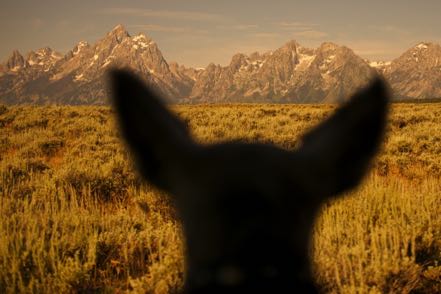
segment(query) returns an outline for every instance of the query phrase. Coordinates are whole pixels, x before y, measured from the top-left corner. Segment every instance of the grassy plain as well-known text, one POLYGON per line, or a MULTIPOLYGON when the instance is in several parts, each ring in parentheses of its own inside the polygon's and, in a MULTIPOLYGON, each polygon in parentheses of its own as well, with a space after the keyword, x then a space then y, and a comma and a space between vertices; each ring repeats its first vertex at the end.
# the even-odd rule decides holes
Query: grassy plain
MULTIPOLYGON (((75 293, 92 292, 110 293, 130 291, 144 293, 176 293, 181 288, 184 276, 183 246, 180 225, 170 201, 165 194, 140 181, 134 172, 115 127, 111 110, 106 107, 28 106, 0 107, 0 293, 31 292, 75 293)), ((385 146, 364 183, 345 197, 331 201, 324 206, 315 228, 312 256, 317 281, 328 293, 441 293, 441 104, 430 104, 395 104, 392 109, 385 146)), ((333 112, 334 107, 327 105, 201 105, 173 107, 175 111, 184 119, 200 142, 209 143, 241 138, 245 140, 271 143, 287 149, 294 149, 302 133, 333 112)))

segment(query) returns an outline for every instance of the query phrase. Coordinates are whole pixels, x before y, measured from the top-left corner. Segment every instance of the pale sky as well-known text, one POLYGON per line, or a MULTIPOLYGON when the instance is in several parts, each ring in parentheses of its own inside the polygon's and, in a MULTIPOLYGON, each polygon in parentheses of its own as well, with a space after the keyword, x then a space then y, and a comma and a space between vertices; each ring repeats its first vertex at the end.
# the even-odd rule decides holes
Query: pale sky
POLYGON ((311 0, 307 1, 219 0, 128 0, 124 1, 110 0, 67 1, 61 0, 0 0, 0 60, 4 62, 14 49, 19 49, 23 55, 30 50, 48 46, 62 53, 73 48, 78 41, 83 40, 93 43, 118 24, 123 24, 131 35, 141 32, 155 39, 167 61, 176 61, 187 66, 204 67, 210 62, 228 64, 232 55, 239 52, 248 53, 276 49, 288 41, 294 39, 304 46, 315 47, 325 41, 331 41, 351 48, 362 57, 374 60, 389 60, 397 57, 407 49, 421 41, 441 42, 441 0, 369 0, 311 0))

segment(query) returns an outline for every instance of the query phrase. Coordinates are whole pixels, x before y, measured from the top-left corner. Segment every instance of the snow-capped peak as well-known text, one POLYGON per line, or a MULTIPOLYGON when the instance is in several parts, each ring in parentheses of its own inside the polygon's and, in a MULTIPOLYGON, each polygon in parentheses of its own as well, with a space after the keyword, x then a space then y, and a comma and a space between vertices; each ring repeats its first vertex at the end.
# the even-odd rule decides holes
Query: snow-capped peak
POLYGON ((133 40, 136 41, 142 41, 147 40, 147 38, 144 34, 140 33, 142 34, 139 34, 133 37, 133 40))
POLYGON ((80 41, 74 49, 73 51, 73 55, 76 55, 80 53, 84 48, 89 47, 89 46, 88 42, 84 41, 80 41))
POLYGON ((149 38, 143 34, 139 34, 135 36, 131 39, 136 43, 132 46, 136 49, 141 48, 146 48, 155 43, 149 38))
POLYGON ((125 27, 121 24, 119 24, 115 26, 109 33, 110 33, 118 31, 126 31, 125 27))
MULTIPOLYGON (((299 50, 298 57, 298 63, 296 66, 296 70, 304 71, 305 70, 310 66, 316 57, 316 53, 315 55, 314 52, 309 52, 306 50, 299 50)), ((302 49, 304 48, 300 48, 298 49, 302 49)))
POLYGON ((124 26, 120 25, 117 25, 117 26, 113 28, 113 30, 108 33, 106 38, 115 39, 120 43, 121 42, 128 37, 130 37, 130 35, 127 31, 124 26))
POLYGON ((55 63, 61 59, 62 59, 62 55, 49 47, 43 47, 45 48, 37 49, 39 50, 29 52, 27 56, 27 63, 31 66, 38 66, 39 68, 43 68, 47 72, 55 63))
POLYGON ((422 42, 423 43, 420 43, 416 46, 414 47, 421 50, 422 49, 427 49, 428 47, 426 43, 422 42))

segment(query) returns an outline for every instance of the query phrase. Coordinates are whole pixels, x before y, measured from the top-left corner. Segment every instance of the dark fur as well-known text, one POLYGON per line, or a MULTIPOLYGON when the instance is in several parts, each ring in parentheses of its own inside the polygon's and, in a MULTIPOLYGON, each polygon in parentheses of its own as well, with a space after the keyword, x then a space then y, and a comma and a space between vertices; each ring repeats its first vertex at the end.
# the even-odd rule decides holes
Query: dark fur
POLYGON ((136 75, 124 70, 113 70, 111 74, 112 97, 122 133, 135 157, 136 164, 146 180, 168 192, 173 196, 183 223, 187 250, 186 254, 187 276, 185 288, 188 293, 317 293, 313 282, 308 254, 312 227, 321 204, 331 197, 356 186, 366 172, 371 159, 377 151, 384 131, 388 101, 388 90, 381 78, 377 78, 365 89, 360 91, 327 120, 305 135, 299 149, 294 152, 289 152, 270 145, 258 144, 226 143, 204 146, 195 143, 184 124, 164 106, 160 99, 136 75))

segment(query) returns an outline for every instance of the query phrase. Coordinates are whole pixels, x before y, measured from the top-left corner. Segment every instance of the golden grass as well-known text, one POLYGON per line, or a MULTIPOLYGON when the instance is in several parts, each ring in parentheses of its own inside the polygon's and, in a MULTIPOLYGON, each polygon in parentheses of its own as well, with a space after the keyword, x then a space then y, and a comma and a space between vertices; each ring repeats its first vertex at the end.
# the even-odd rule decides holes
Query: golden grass
MULTIPOLYGON (((141 181, 133 172, 126 153, 118 138, 111 111, 105 107, 39 107, 21 106, 5 108, 0 106, 0 293, 29 292, 106 292, 175 293, 182 287, 184 272, 183 247, 179 221, 167 196, 141 181)), ((346 197, 332 201, 324 206, 315 228, 312 255, 317 281, 329 293, 434 293, 441 291, 441 104, 394 104, 385 146, 364 184, 346 197)), ((333 107, 328 105, 200 105, 174 107, 175 111, 186 121, 199 141, 205 143, 236 139, 273 143, 287 149, 294 149, 300 135, 332 112, 333 107)))

